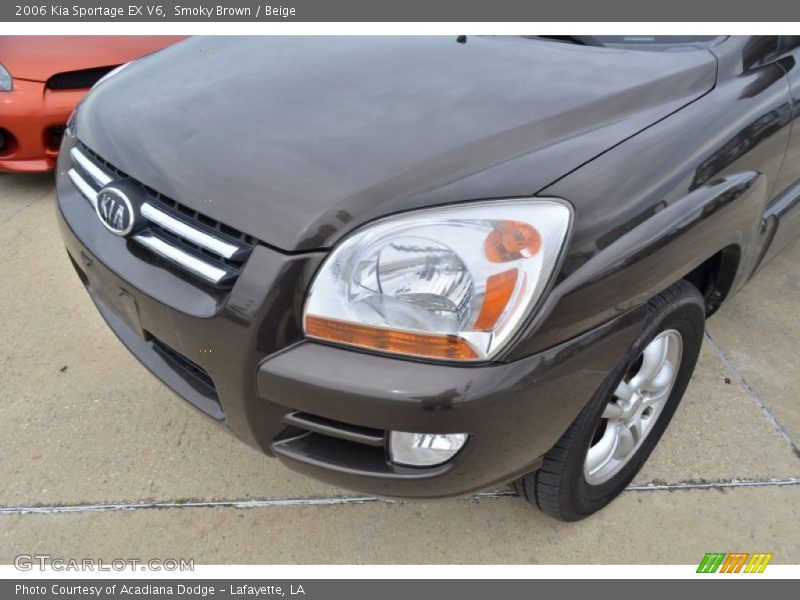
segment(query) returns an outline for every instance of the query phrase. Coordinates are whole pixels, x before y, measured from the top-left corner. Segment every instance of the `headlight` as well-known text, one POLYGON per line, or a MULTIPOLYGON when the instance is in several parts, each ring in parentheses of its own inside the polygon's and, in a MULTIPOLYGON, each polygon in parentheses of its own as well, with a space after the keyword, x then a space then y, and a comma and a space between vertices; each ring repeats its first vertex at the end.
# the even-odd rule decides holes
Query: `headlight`
POLYGON ((542 294, 556 266, 570 226, 571 210, 565 202, 555 199, 522 199, 474 203, 415 211, 379 220, 353 233, 338 244, 324 262, 312 283, 304 314, 304 327, 307 337, 387 352, 449 360, 487 360, 499 352, 521 325, 542 294))
POLYGON ((12 91, 13 85, 12 78, 9 72, 4 67, 1 63, 0 66, 0 92, 7 92, 12 91))

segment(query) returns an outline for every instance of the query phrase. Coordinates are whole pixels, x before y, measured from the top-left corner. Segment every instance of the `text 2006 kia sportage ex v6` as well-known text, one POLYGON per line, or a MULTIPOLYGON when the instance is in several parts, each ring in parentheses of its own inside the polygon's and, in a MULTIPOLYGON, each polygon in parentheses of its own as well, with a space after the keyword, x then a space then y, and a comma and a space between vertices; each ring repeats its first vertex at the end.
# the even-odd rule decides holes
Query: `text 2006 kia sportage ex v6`
POLYGON ((456 495, 513 481, 519 493, 553 516, 573 520, 594 512, 614 498, 634 476, 660 438, 690 381, 707 318, 800 230, 800 133, 789 128, 800 103, 795 38, 513 38, 227 38, 193 39, 134 62, 99 83, 72 116, 61 151, 57 183, 59 223, 71 262, 105 320, 131 352, 177 393, 250 444, 310 476, 373 494, 408 498, 456 495))

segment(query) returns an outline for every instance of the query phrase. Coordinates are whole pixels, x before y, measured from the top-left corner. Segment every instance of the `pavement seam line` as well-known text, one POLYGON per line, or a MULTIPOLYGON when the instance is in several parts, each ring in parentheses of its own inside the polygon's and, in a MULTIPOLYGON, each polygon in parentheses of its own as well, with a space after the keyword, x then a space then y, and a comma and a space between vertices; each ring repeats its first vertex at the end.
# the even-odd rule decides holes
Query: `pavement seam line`
POLYGON ((753 400, 773 427, 783 438, 792 450, 796 457, 800 458, 800 448, 794 443, 781 423, 761 399, 742 374, 722 350, 708 331, 705 331, 705 338, 727 370, 733 374, 738 384, 753 400))
POLYGON ((763 480, 739 480, 735 479, 726 481, 711 482, 701 481, 690 481, 674 483, 673 484, 652 482, 644 484, 632 484, 627 487, 626 491, 640 492, 645 491, 667 491, 686 490, 723 489, 737 488, 768 487, 800 486, 800 477, 788 477, 790 478, 763 480))
MULTIPOLYGON (((129 511, 159 509, 211 508, 237 508, 242 509, 305 506, 327 506, 373 504, 396 504, 394 500, 372 496, 343 496, 339 497, 293 498, 208 501, 104 503, 90 504, 35 506, 0 506, 0 515, 54 514, 94 512, 129 511)), ((714 482, 694 482, 690 481, 671 484, 653 482, 639 485, 630 485, 624 490, 633 492, 652 491, 697 490, 754 487, 771 487, 800 486, 800 476, 782 479, 760 480, 734 480, 714 482)), ((475 500, 517 497, 516 493, 510 490, 488 491, 462 498, 468 500, 475 500)))

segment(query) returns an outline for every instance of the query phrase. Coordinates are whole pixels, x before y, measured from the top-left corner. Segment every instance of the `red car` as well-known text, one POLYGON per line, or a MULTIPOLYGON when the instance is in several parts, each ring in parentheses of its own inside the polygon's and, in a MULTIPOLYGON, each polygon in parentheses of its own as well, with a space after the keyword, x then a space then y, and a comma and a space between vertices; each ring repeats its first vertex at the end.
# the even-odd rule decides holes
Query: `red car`
POLYGON ((118 66, 182 40, 184 36, 0 36, 0 172, 43 172, 54 170, 62 135, 67 121, 73 109, 83 96, 99 79, 118 66))

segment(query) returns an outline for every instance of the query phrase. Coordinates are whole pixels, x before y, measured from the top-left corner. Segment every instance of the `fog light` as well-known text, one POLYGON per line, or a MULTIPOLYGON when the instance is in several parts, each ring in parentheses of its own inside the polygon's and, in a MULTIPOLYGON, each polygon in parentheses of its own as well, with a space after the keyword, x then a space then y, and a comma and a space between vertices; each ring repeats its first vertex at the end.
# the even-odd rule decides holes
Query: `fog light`
POLYGON ((468 433, 446 434, 415 433, 403 432, 391 432, 390 436, 389 447, 390 458, 393 463, 410 466, 432 466, 442 464, 457 454, 467 441, 468 433))

